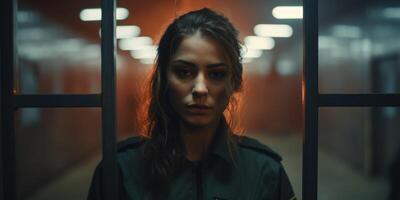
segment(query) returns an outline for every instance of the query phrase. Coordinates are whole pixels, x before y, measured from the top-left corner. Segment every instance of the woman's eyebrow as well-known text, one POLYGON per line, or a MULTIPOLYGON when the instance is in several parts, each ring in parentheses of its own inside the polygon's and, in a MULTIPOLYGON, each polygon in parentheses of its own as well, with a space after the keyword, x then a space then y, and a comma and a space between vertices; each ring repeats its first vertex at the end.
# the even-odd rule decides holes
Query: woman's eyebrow
POLYGON ((222 66, 223 67, 228 67, 228 65, 224 63, 217 63, 213 64, 210 64, 206 66, 209 68, 214 68, 222 66))
MULTIPOLYGON (((196 67, 197 65, 191 62, 179 59, 177 60, 172 61, 172 63, 179 63, 193 67, 196 67)), ((228 65, 224 63, 220 62, 222 63, 216 63, 207 65, 207 68, 213 68, 222 67, 220 66, 224 67, 228 67, 228 65)))
POLYGON ((175 60, 171 62, 173 63, 177 63, 187 65, 192 67, 196 67, 196 64, 192 63, 188 61, 177 59, 179 60, 175 60))

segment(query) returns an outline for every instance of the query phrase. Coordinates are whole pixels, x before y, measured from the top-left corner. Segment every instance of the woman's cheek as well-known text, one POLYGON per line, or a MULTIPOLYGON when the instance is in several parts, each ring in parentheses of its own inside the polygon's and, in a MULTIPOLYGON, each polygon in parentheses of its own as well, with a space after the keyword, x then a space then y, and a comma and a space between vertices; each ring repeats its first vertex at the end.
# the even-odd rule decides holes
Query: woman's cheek
POLYGON ((174 110, 179 111, 181 107, 183 107, 184 98, 186 97, 185 89, 183 84, 175 79, 176 80, 172 79, 171 81, 170 79, 169 98, 171 103, 174 109, 174 110))

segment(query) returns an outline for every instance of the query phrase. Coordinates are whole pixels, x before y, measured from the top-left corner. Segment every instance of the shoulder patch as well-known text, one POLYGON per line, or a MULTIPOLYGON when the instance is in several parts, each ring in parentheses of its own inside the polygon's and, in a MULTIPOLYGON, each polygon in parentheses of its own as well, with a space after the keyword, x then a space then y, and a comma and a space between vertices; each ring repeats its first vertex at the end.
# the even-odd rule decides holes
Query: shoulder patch
POLYGON ((132 137, 131 137, 118 143, 117 145, 118 151, 123 151, 128 148, 136 148, 142 145, 145 141, 145 139, 143 137, 139 136, 134 136, 132 137))
POLYGON ((277 153, 267 146, 261 143, 257 140, 246 136, 240 136, 238 140, 238 145, 242 147, 250 149, 267 154, 275 160, 279 162, 282 160, 282 157, 277 153))

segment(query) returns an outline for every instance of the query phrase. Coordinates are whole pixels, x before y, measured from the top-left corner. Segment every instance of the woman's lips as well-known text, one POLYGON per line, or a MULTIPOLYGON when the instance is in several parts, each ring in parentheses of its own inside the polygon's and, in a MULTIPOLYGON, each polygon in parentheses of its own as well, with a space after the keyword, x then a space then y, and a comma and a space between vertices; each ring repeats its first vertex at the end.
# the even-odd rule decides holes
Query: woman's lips
POLYGON ((193 114, 207 114, 209 111, 210 113, 211 107, 203 105, 189 105, 191 106, 187 106, 188 111, 193 114))

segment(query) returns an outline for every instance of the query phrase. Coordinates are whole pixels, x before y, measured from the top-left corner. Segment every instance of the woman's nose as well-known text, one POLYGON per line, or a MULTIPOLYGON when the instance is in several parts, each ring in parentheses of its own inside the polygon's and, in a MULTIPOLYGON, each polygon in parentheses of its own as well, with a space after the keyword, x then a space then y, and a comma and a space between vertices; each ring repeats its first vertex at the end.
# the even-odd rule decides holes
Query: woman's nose
POLYGON ((207 96, 208 92, 207 86, 205 78, 203 74, 199 73, 195 80, 195 82, 193 87, 192 94, 195 96, 193 97, 198 97, 207 96))

